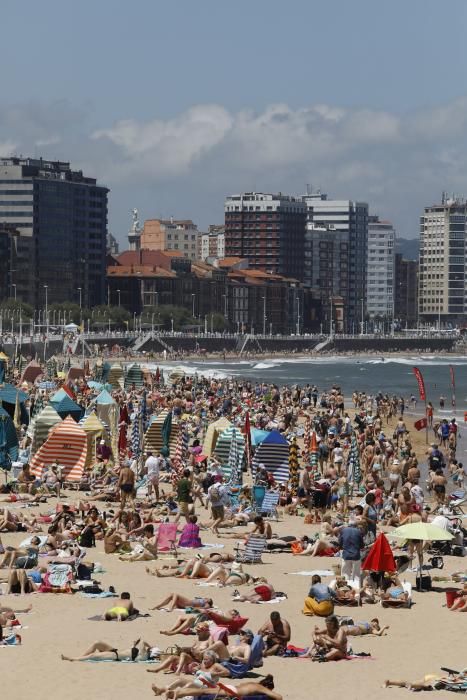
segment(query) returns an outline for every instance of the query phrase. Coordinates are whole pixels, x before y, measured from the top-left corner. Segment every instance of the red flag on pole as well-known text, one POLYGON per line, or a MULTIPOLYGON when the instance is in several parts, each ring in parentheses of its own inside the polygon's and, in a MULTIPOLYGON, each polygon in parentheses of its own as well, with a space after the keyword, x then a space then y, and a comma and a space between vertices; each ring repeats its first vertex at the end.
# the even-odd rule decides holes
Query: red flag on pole
POLYGON ((421 372, 417 367, 413 367, 413 371, 417 379, 420 396, 421 401, 426 401, 426 397, 425 386, 423 376, 421 372))
POLYGON ((420 419, 414 423, 414 426, 417 431, 419 431, 427 427, 427 419, 426 417, 420 419))
POLYGON ((452 406, 454 407, 456 406, 455 387, 455 378, 454 369, 452 365, 450 365, 449 368, 450 372, 452 395, 452 406))

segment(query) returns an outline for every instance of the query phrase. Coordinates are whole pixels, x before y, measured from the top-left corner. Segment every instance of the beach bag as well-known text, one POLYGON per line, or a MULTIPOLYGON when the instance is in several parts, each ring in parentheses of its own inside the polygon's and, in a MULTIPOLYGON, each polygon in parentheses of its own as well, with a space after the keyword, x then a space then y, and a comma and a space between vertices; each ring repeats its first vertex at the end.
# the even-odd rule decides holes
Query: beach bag
POLYGON ((432 580, 430 575, 422 575, 421 577, 419 576, 416 577, 416 590, 431 591, 432 589, 432 580))
POLYGON ((300 554, 302 551, 303 553, 303 547, 301 543, 299 542, 293 542, 291 545, 291 549, 293 554, 300 554))
POLYGON ((79 538, 79 545, 86 548, 95 547, 95 537, 94 533, 91 528, 85 528, 82 532, 79 538))

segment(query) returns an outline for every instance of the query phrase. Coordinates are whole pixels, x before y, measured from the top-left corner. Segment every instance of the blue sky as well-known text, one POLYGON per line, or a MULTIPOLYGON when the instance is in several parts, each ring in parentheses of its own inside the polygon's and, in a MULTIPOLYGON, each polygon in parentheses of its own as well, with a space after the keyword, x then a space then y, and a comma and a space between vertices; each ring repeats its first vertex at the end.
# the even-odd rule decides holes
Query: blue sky
POLYGON ((467 195, 467 124, 466 51, 467 3, 463 0, 393 0, 389 4, 374 0, 337 1, 217 0, 136 0, 62 1, 2 0, 2 60, 0 112, 0 154, 20 153, 67 159, 110 186, 110 229, 122 241, 129 225, 131 208, 138 207, 141 219, 159 216, 191 217, 202 227, 222 221, 224 194, 250 189, 301 192, 308 181, 333 195, 368 201, 373 212, 392 219, 401 235, 415 236, 421 207, 438 199, 443 189, 467 195))

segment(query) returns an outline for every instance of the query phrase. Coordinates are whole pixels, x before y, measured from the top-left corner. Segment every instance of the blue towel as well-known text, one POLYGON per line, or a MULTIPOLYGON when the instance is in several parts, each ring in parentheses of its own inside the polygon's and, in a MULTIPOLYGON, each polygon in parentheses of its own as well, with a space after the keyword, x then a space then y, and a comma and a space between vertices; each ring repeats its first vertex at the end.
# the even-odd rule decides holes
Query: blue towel
POLYGON ((232 678, 244 678, 248 672, 255 668, 262 666, 263 662, 264 641, 261 635, 255 635, 252 642, 250 658, 248 663, 242 662, 234 663, 236 662, 225 661, 221 664, 227 669, 228 669, 232 678))

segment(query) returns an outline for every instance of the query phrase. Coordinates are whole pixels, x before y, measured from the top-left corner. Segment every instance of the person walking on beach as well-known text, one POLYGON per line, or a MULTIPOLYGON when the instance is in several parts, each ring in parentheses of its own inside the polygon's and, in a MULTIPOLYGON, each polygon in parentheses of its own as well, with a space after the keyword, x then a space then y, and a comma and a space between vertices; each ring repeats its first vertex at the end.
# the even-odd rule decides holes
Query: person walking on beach
POLYGON ((347 527, 342 528, 339 535, 339 546, 342 551, 342 566, 341 571, 342 575, 351 580, 357 579, 360 580, 361 576, 361 553, 364 546, 363 536, 361 528, 359 528, 355 517, 351 516, 347 527))

